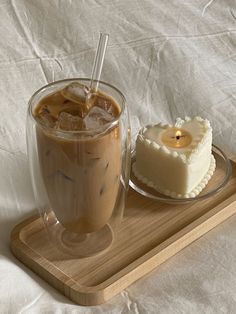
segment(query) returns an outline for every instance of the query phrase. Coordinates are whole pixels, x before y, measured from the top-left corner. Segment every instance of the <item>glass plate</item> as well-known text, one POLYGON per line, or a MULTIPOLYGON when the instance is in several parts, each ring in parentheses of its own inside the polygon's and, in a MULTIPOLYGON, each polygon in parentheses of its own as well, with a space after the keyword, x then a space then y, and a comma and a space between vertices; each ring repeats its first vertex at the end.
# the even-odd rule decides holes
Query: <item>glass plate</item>
POLYGON ((132 170, 133 163, 136 161, 135 151, 132 151, 131 168, 131 173, 130 177, 129 184, 135 191, 147 197, 161 202, 173 204, 178 204, 196 201, 205 199, 210 197, 214 195, 222 189, 226 185, 230 178, 232 173, 232 168, 230 160, 227 157, 222 150, 217 147, 218 146, 212 145, 212 152, 215 158, 216 162, 216 169, 212 177, 206 186, 200 194, 195 197, 191 198, 172 198, 158 192, 154 189, 149 187, 136 178, 132 170))

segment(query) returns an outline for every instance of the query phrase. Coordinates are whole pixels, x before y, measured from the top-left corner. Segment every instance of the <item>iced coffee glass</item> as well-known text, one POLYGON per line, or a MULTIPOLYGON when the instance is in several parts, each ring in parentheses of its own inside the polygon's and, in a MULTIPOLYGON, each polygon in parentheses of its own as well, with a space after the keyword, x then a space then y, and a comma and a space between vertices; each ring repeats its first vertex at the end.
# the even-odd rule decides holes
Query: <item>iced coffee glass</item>
POLYGON ((125 99, 122 93, 116 88, 104 82, 99 82, 99 90, 90 97, 91 108, 87 115, 81 115, 81 110, 74 101, 80 92, 74 92, 78 84, 89 87, 89 79, 69 79, 52 83, 38 90, 30 99, 27 120, 27 145, 31 177, 36 203, 50 238, 60 249, 78 257, 87 257, 100 253, 110 247, 114 238, 117 226, 121 221, 125 205, 125 199, 128 186, 130 162, 130 130, 129 117, 125 99))

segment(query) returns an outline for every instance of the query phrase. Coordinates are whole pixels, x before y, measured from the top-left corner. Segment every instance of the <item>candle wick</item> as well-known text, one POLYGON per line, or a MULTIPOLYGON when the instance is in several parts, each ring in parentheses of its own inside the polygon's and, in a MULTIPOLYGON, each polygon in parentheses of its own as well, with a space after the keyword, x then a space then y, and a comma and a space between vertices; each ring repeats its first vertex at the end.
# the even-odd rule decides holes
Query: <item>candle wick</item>
POLYGON ((185 135, 178 135, 170 137, 177 140, 180 140, 180 138, 184 138, 187 136, 185 135))

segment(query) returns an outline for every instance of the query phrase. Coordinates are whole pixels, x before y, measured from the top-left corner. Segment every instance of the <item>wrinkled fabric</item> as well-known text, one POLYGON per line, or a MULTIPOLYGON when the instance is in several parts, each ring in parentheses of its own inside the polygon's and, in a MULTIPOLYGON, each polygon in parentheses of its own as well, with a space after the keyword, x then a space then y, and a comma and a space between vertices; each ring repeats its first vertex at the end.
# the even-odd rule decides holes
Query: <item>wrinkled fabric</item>
POLYGON ((138 130, 142 125, 161 121, 171 123, 178 117, 199 115, 210 120, 213 128, 214 144, 236 155, 236 2, 227 0, 190 0, 186 1, 136 0, 89 0, 85 1, 61 0, 42 1, 34 0, 0 0, 0 109, 0 313, 87 313, 225 313, 235 313, 236 301, 236 217, 231 218, 179 253, 174 257, 103 305, 94 307, 82 307, 72 303, 14 258, 9 249, 9 239, 10 231, 16 223, 35 212, 35 204, 28 172, 25 136, 25 123, 28 99, 37 89, 46 84, 55 80, 74 77, 90 77, 99 31, 108 32, 110 37, 101 79, 115 85, 125 94, 130 111, 133 143, 138 130))

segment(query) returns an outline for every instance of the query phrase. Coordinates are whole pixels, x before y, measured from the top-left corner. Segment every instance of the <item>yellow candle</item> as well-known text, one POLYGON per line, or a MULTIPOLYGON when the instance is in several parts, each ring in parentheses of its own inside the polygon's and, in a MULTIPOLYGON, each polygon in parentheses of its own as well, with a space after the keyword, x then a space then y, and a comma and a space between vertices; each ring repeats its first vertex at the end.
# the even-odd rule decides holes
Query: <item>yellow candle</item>
POLYGON ((190 133, 184 129, 180 128, 173 127, 171 128, 166 129, 162 135, 161 139, 164 145, 168 146, 166 147, 178 148, 182 148, 186 147, 190 145, 192 141, 192 137, 190 133))

